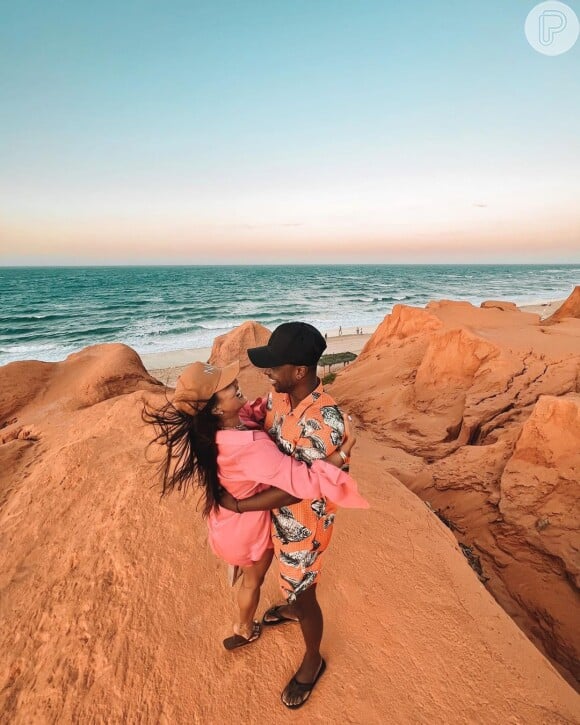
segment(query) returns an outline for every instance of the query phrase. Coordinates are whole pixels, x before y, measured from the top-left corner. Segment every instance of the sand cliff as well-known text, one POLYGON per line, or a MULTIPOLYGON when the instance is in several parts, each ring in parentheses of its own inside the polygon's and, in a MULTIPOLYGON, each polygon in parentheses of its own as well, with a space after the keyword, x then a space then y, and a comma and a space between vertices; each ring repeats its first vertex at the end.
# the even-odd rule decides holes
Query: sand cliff
MULTIPOLYGON (((578 578, 579 568, 580 392, 580 322, 573 313, 579 308, 569 301, 562 307, 573 314, 557 313, 542 324, 538 315, 524 313, 507 304, 485 303, 478 309, 468 303, 442 301, 429 304, 425 310, 398 306, 385 319, 354 364, 340 374, 332 389, 334 395, 359 415, 363 426, 383 447, 384 467, 427 501, 447 519, 461 543, 472 548, 480 560, 488 588, 538 646, 550 656, 570 682, 578 686, 580 653, 578 578)), ((578 287, 569 299, 578 297, 578 287)))
MULTIPOLYGON (((561 562, 574 577, 566 485, 576 472, 577 368, 567 342, 578 330, 566 321, 537 332, 537 319, 524 313, 443 305, 423 312, 400 308, 370 342, 359 361, 340 374, 333 390, 364 419, 351 469, 372 509, 341 512, 319 597, 327 615, 323 651, 330 666, 305 709, 291 715, 280 703, 278 695, 300 659, 300 636, 293 624, 268 632, 253 646, 231 654, 222 649, 221 638, 229 633, 234 601, 222 565, 207 548, 205 527, 192 498, 159 499, 152 462, 144 454, 150 431, 140 420, 144 401, 160 405, 171 392, 147 374, 134 350, 118 344, 88 348, 60 363, 17 362, 0 369, 0 714, 4 722, 282 723, 287 721, 317 723, 574 723, 580 721, 580 698, 493 598, 470 567, 451 531, 391 471, 421 493, 452 494, 470 527, 477 511, 479 530, 489 532, 491 517, 504 517, 515 530, 523 558, 515 564, 521 577, 528 573, 527 554, 561 562), (547 495, 531 484, 530 465, 539 479, 550 470, 547 495), (550 521, 543 529, 521 524, 535 514, 550 521), (505 315, 518 315, 510 331, 500 323, 505 315), (519 329, 528 340, 525 354, 517 343, 519 329)), ((246 343, 247 331, 214 350, 215 355, 240 356, 246 343)), ((274 577, 268 577, 260 611, 278 598, 274 577)), ((265 380, 246 367, 241 378, 258 390, 265 380)), ((536 597, 537 583, 533 578, 521 597, 536 597)), ((552 592, 558 577, 547 567, 547 585, 552 592)), ((486 545, 491 551, 496 539, 489 533, 486 545)))

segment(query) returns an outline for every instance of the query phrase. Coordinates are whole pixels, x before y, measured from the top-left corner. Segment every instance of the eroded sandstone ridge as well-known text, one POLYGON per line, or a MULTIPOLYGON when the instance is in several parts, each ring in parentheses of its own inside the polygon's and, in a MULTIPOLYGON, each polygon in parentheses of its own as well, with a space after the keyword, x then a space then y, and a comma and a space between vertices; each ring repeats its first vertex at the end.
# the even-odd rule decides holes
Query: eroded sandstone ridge
POLYGON ((480 559, 488 588, 538 646, 542 648, 577 687, 580 674, 579 583, 580 549, 580 326, 577 288, 548 326, 540 323, 539 315, 521 312, 508 303, 488 302, 478 309, 466 302, 438 301, 419 309, 397 305, 381 324, 355 363, 339 374, 331 392, 361 418, 362 426, 384 445, 384 468, 401 480, 448 520, 460 542, 472 549, 480 559))

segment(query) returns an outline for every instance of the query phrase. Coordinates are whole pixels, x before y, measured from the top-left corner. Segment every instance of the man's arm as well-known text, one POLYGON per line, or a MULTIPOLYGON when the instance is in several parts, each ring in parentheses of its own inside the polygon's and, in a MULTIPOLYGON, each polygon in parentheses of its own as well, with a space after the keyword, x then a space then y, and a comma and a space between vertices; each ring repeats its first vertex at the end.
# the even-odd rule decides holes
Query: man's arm
POLYGON ((296 503, 302 500, 291 495, 279 489, 273 487, 245 499, 235 499, 227 490, 220 496, 219 505, 228 510, 240 513, 255 511, 269 510, 286 506, 296 503))

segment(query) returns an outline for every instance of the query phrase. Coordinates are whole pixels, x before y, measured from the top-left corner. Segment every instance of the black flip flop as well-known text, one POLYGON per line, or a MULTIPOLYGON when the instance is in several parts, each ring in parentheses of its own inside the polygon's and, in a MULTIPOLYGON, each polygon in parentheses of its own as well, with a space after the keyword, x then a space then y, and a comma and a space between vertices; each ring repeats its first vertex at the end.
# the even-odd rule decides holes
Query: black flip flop
POLYGON ((265 612, 262 619, 263 626, 275 626, 289 622, 297 623, 299 620, 291 618, 285 616, 281 614, 280 609, 287 605, 281 604, 283 605, 277 605, 272 607, 265 612), (268 617, 273 617, 273 619, 265 619, 268 617))
POLYGON ((223 640, 224 647, 228 650, 233 650, 251 643, 258 639, 260 636, 262 628, 260 623, 254 620, 252 632, 250 638, 246 638, 239 634, 235 634, 223 640))
POLYGON ((313 682, 309 683, 300 683, 294 675, 284 690, 281 696, 282 703, 289 709, 297 709, 306 703, 309 698, 312 691, 320 678, 326 669, 326 661, 322 658, 319 670, 313 682), (292 704, 290 705, 285 702, 284 703, 283 694, 291 685, 294 690, 298 690, 299 693, 303 695, 302 701, 296 704, 292 704))

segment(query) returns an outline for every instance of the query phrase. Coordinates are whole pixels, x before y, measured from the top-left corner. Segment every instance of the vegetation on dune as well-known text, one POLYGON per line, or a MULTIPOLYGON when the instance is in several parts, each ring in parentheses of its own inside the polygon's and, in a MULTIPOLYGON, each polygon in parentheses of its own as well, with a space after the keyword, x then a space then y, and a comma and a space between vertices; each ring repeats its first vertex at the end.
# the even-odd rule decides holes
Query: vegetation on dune
POLYGON ((342 352, 336 353, 323 355, 320 359, 318 365, 324 368, 329 367, 338 364, 343 363, 343 366, 353 361, 357 358, 357 355, 351 352, 342 352))

